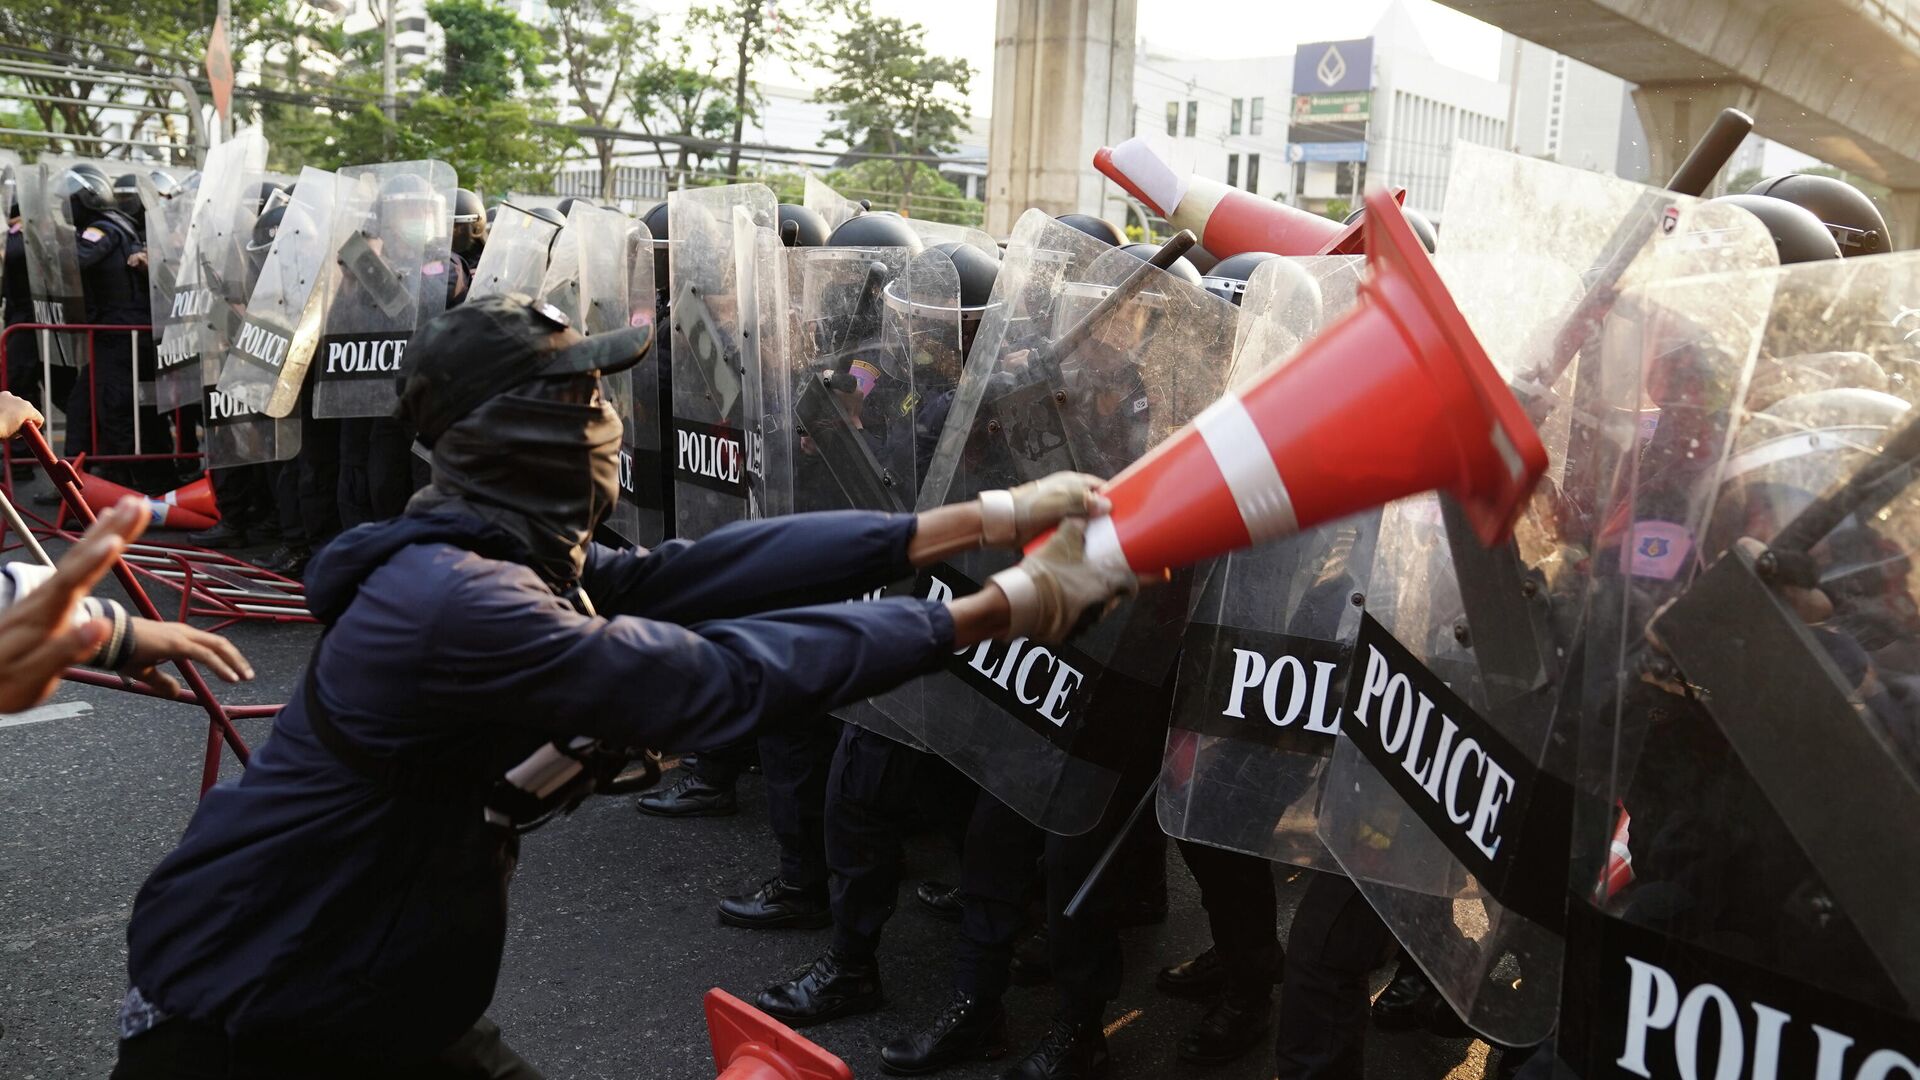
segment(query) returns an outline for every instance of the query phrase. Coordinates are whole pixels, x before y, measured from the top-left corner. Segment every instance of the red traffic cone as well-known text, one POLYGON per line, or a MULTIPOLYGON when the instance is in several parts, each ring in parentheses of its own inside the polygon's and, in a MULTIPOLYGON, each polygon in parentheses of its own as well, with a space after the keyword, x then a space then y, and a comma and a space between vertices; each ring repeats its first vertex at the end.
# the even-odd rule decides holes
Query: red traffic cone
POLYGON ((82 500, 98 515, 115 505, 124 497, 133 496, 143 499, 149 507, 152 527, 194 531, 212 528, 217 519, 184 507, 156 499, 80 470, 82 500))
POLYGON ((852 1069, 834 1055, 731 994, 716 988, 708 990, 704 1001, 713 1053, 720 1080, 853 1080, 852 1069))
POLYGON ((1290 256, 1360 253, 1361 225, 1345 226, 1316 214, 1262 198, 1199 175, 1180 176, 1138 136, 1112 148, 1100 148, 1093 159, 1096 168, 1169 222, 1172 228, 1193 230, 1206 251, 1219 259, 1246 252, 1267 252, 1290 256))
POLYGON ((1113 513, 1088 522, 1087 558, 1121 560, 1138 573, 1158 573, 1296 532, 1423 491, 1443 489, 1459 500, 1483 543, 1503 540, 1548 461, 1542 443, 1444 287, 1423 247, 1387 193, 1377 191, 1366 198, 1370 273, 1355 307, 1308 342, 1293 359, 1216 402, 1105 486, 1113 513))
POLYGON ((165 503, 218 521, 220 515, 211 486, 210 477, 204 476, 165 494, 158 498, 165 503))

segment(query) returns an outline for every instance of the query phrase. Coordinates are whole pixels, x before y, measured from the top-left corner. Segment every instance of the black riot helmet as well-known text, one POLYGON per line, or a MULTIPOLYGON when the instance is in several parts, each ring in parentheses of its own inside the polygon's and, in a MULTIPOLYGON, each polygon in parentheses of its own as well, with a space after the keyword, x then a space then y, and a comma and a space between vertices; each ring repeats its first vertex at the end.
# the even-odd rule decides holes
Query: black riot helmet
POLYGON ((1842 258, 1840 247, 1823 222, 1810 211, 1794 203, 1767 195, 1738 194, 1719 197, 1709 201, 1737 206, 1753 214, 1767 227, 1775 242, 1781 265, 1842 258))
POLYGON ((69 200, 71 220, 76 227, 83 227, 97 219, 102 213, 117 208, 111 181, 97 167, 84 163, 68 169, 59 180, 57 194, 69 200))
POLYGON ((289 204, 281 204, 268 210, 256 219, 247 247, 248 255, 262 257, 270 249, 282 226, 289 204))
POLYGON ((551 207, 540 206, 531 208, 527 211, 534 216, 558 226, 564 227, 566 223, 566 217, 556 209, 551 207))
POLYGON ((669 288, 669 215, 667 202, 662 201, 649 208, 641 219, 652 237, 655 269, 655 281, 657 290, 663 293, 669 288))
POLYGON ((1201 283, 1207 291, 1237 306, 1241 304, 1249 279, 1258 265, 1279 256, 1268 252, 1244 252, 1221 260, 1203 276, 1201 283))
POLYGON ((1853 186, 1836 178, 1816 174, 1794 173, 1765 179, 1748 190, 1748 194, 1769 196, 1799 205, 1813 214, 1831 231, 1843 256, 1881 254, 1890 250, 1890 240, 1885 220, 1870 198, 1853 186))
POLYGON ((594 205, 590 201, 573 196, 565 196, 560 199, 554 208, 558 214, 564 218, 570 216, 572 207, 579 202, 585 202, 590 206, 594 205))
POLYGON ((833 230, 827 240, 826 247, 903 248, 917 254, 923 247, 919 237, 902 217, 880 212, 868 212, 849 219, 833 230))
POLYGON ((127 173, 116 177, 113 182, 113 190, 116 204, 121 211, 138 222, 144 219, 144 205, 141 199, 137 174, 127 173))
POLYGON ((827 245, 830 231, 824 218, 817 212, 801 205, 786 203, 781 203, 778 207, 779 232, 784 245, 790 247, 820 247, 827 245))
POLYGON ((1125 233, 1111 221, 1091 215, 1078 213, 1071 213, 1057 216, 1056 220, 1065 225, 1111 246, 1118 247, 1126 244, 1125 233))
POLYGON ((498 212, 498 205, 487 209, 484 216, 484 220, 490 229, 493 224, 498 212))
POLYGON ((454 203, 452 238, 452 250, 457 254, 477 259, 486 242, 490 217, 479 194, 467 188, 457 188, 454 203))
POLYGON ((974 245, 956 241, 935 244, 932 249, 947 254, 955 266, 959 280, 961 304, 964 315, 975 316, 987 307, 1000 267, 998 260, 974 245))
MULTIPOLYGON (((1422 213, 1402 205, 1401 210, 1403 216, 1419 238, 1429 254, 1435 253, 1437 244, 1437 232, 1431 222, 1422 213)), ((1343 221, 1342 225, 1349 225, 1363 220, 1366 211, 1364 205, 1349 214, 1343 221)))
POLYGON ((251 214, 256 217, 270 208, 286 201, 286 186, 274 181, 264 180, 251 185, 243 195, 244 204, 251 214))
MULTIPOLYGON (((1195 286, 1204 286, 1203 278, 1195 266, 1183 257, 1175 260, 1172 266, 1167 268, 1168 273, 1195 286)), ((1159 245, 1144 243, 1132 243, 1119 246, 1121 250, 1143 261, 1150 261, 1159 250, 1159 245)))

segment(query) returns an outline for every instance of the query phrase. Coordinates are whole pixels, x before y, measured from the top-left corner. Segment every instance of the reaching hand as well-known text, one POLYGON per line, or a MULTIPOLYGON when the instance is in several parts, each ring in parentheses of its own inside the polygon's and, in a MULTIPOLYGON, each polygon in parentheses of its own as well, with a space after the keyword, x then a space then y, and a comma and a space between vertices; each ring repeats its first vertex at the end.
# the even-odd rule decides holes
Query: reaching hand
POLYGON ((179 690, 178 682, 158 668, 165 661, 191 661, 205 666, 225 682, 234 683, 253 679, 254 672, 239 650, 228 639, 182 623, 132 619, 134 645, 131 662, 122 672, 165 696, 171 696, 179 690))
POLYGON ((151 516, 137 500, 127 499, 100 516, 79 543, 60 560, 55 575, 0 614, 0 712, 16 711, 37 705, 51 695, 64 668, 95 656, 112 629, 107 619, 94 619, 76 623, 75 610, 129 542, 141 534, 151 516))
POLYGON ((1123 598, 1135 594, 1141 581, 1126 565, 1099 565, 1086 561, 1084 547, 1085 523, 1076 517, 1062 520, 1053 536, 1039 549, 1016 566, 994 575, 990 580, 1007 596, 1010 612, 1008 637, 1025 637, 1045 643, 1062 642, 1091 612, 1097 617, 1107 613, 1123 598))
POLYGON ((30 402, 9 392, 0 391, 0 439, 12 438, 28 421, 44 427, 44 418, 30 402))
POLYGON ((1062 471, 1012 489, 983 492, 980 497, 983 544, 993 547, 1018 547, 1069 518, 1081 518, 1109 511, 1110 505, 1098 490, 1106 482, 1089 474, 1062 471))

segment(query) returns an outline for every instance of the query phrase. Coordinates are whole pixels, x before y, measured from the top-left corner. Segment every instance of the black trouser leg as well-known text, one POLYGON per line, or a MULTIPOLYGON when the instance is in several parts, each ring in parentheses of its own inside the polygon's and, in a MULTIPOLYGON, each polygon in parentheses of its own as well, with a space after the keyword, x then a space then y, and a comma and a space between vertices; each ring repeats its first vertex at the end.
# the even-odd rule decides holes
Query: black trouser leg
MULTIPOLYGON (((1121 906, 1138 893, 1124 878, 1129 871, 1145 875, 1140 853, 1129 857, 1128 846, 1139 842, 1130 834, 1075 916, 1068 918, 1064 911, 1118 831, 1123 827, 1158 772, 1158 754, 1128 764, 1099 823, 1091 831, 1074 837, 1048 834, 1044 856, 1051 968, 1059 1015, 1080 1024, 1099 1022, 1107 1004, 1118 995, 1124 968, 1117 924, 1121 906)), ((1146 848, 1161 858, 1160 877, 1164 880, 1164 845, 1146 848)), ((1139 822, 1156 826, 1150 805, 1139 822)))
POLYGON ((998 1001, 1006 991, 1014 942, 1026 924, 1026 905, 1032 886, 1036 862, 1046 847, 1046 834, 983 790, 976 798, 962 854, 961 892, 963 908, 956 960, 955 987, 979 1001, 998 1001))
POLYGON ((1301 1078, 1355 1080, 1363 1076, 1365 1035, 1369 1018, 1368 974, 1392 956, 1394 937, 1352 882, 1341 874, 1316 873, 1297 909, 1288 942, 1276 1037, 1276 1076, 1281 1080, 1301 1078))
POLYGON ((781 875, 789 884, 804 888, 825 887, 827 880, 824 821, 827 780, 843 723, 829 715, 790 723, 759 738, 761 763, 766 782, 770 824, 780 847, 781 875))
POLYGON ((342 528, 350 528, 376 519, 369 487, 369 458, 372 420, 363 417, 338 420, 339 445, 337 483, 337 500, 342 528))
POLYGON ((298 514, 301 522, 301 532, 310 548, 316 550, 337 535, 342 526, 339 499, 340 447, 339 421, 312 419, 310 402, 303 395, 302 446, 295 482, 298 514))
POLYGON ((846 956, 870 960, 876 951, 883 927, 894 912, 897 901, 904 838, 918 792, 917 778, 928 756, 848 722, 844 728, 829 771, 824 828, 836 951, 846 956))
POLYGON ((1278 955, 1277 906, 1271 863, 1255 856, 1182 840, 1177 847, 1199 887, 1217 954, 1228 964, 1229 980, 1235 989, 1264 996, 1270 992, 1272 964, 1278 955))
POLYGON ((399 421, 388 418, 375 418, 368 423, 367 485, 369 504, 375 520, 386 520, 402 514, 410 497, 421 485, 416 482, 416 459, 412 452, 414 432, 399 421))

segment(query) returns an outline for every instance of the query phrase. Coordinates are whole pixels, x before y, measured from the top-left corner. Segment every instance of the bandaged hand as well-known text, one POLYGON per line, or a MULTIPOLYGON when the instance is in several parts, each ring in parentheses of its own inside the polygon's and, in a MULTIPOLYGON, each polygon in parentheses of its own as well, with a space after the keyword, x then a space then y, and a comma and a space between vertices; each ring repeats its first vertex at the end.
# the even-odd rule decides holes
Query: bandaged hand
POLYGON ((999 489, 982 492, 979 497, 983 546, 1003 548, 1018 547, 1069 518, 1081 518, 1109 511, 1111 505, 1097 491, 1105 482, 1089 474, 1062 471, 1009 490, 999 489))
POLYGON ((993 575, 990 581, 1006 595, 1010 610, 1008 637, 1024 637, 1044 643, 1060 643, 1089 616, 1100 617, 1138 590, 1139 578, 1123 563, 1103 566, 1090 563, 1085 558, 1085 522, 1078 518, 1065 518, 1043 546, 1014 567, 993 575))

